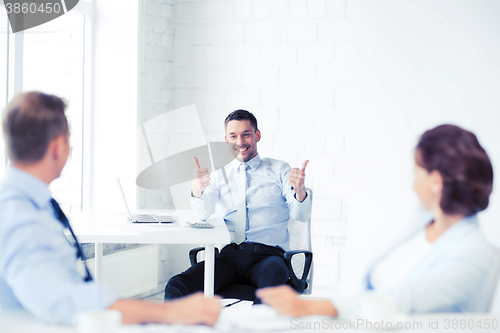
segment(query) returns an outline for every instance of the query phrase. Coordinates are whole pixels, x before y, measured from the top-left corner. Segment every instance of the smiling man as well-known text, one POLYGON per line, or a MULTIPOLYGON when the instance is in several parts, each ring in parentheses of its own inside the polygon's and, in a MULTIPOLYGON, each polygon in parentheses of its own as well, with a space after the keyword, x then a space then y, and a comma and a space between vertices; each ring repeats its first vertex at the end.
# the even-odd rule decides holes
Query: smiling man
MULTIPOLYGON (((262 137, 257 125, 257 121, 253 114, 245 110, 236 110, 225 118, 225 140, 235 157, 234 161, 224 167, 224 173, 219 169, 212 180, 207 167, 201 168, 195 156, 195 179, 192 186, 191 203, 193 209, 202 220, 216 212, 224 219, 230 233, 232 242, 224 247, 221 252, 215 259, 215 292, 227 286, 237 284, 249 284, 259 288, 284 284, 288 280, 289 272, 283 258, 284 251, 289 250, 288 222, 291 216, 298 221, 308 221, 311 213, 311 201, 305 190, 305 169, 308 161, 304 162, 301 168, 291 168, 288 163, 270 158, 261 158, 257 151, 257 144, 262 137)), ((165 289, 165 299, 173 299, 203 290, 204 262, 200 262, 170 280, 165 289)))

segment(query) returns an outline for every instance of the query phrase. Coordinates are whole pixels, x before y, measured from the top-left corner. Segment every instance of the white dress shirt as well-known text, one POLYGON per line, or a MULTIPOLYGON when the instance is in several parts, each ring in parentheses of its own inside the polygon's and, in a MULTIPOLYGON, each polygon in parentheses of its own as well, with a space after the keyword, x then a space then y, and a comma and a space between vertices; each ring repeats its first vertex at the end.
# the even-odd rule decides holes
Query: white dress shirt
MULTIPOLYGON (((291 214, 293 218, 299 221, 306 221, 310 218, 312 202, 308 195, 301 203, 295 197, 295 193, 291 188, 288 177, 291 170, 289 163, 269 158, 261 158, 258 154, 248 162, 246 200, 247 198, 247 213, 246 242, 257 242, 272 246, 279 246, 285 250, 289 250, 288 222, 291 214)), ((200 219, 204 220, 215 212, 224 218, 233 241, 237 215, 237 185, 239 177, 239 161, 235 160, 224 167, 227 178, 227 184, 221 169, 217 170, 212 176, 210 185, 204 191, 200 198, 191 197, 191 203, 192 209, 200 219)))
POLYGON ((425 256, 427 252, 431 250, 432 244, 427 241, 426 237, 425 228, 419 231, 414 235, 402 243, 392 251, 378 263, 374 266, 370 280, 373 289, 384 294, 392 293, 398 286, 412 268, 425 256))

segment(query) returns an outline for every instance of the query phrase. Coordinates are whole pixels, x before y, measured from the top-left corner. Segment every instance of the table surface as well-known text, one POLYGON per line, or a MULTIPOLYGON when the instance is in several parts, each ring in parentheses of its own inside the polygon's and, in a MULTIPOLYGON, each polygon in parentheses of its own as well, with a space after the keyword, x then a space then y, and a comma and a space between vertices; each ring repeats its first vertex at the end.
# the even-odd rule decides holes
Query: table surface
MULTIPOLYGON (((118 333, 183 332, 238 332, 242 331, 275 332, 295 332, 299 331, 320 332, 380 332, 381 329, 369 329, 366 322, 362 324, 357 320, 339 320, 328 317, 314 316, 299 318, 294 318, 282 316, 278 316, 274 310, 265 305, 253 306, 249 304, 241 304, 228 308, 223 308, 216 324, 213 328, 202 326, 155 325, 123 325, 118 333)), ((440 332, 498 332, 500 328, 493 328, 492 324, 496 321, 496 325, 500 324, 500 317, 484 314, 444 314, 418 315, 411 315, 401 316, 394 320, 394 329, 382 329, 383 331, 435 333, 440 332), (397 322, 406 325, 408 329, 395 329, 397 322), (484 328, 486 323, 491 328, 484 328)), ((43 333, 47 332, 72 333, 77 331, 71 327, 44 324, 36 320, 30 315, 10 311, 6 312, 0 312, 1 333, 43 333)), ((372 325, 381 320, 372 320, 372 325)))
POLYGON ((172 223, 153 224, 149 223, 129 223, 125 214, 116 214, 107 212, 91 211, 85 211, 73 218, 70 223, 79 241, 83 243, 130 243, 153 244, 189 244, 193 243, 208 244, 226 244, 230 242, 230 238, 229 233, 222 218, 215 215, 206 220, 216 226, 210 229, 193 228, 188 225, 186 221, 195 221, 194 214, 190 211, 179 211, 151 210, 149 211, 141 211, 137 213, 151 213, 163 215, 171 215, 176 221, 172 223))

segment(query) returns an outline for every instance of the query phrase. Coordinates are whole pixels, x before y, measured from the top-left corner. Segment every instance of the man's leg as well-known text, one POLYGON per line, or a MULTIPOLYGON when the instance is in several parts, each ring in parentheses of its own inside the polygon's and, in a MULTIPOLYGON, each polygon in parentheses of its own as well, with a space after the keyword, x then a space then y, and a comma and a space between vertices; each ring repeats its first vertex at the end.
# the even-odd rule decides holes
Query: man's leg
POLYGON ((250 277, 251 284, 259 288, 281 285, 286 283, 289 277, 288 267, 287 267, 283 257, 279 256, 268 256, 261 259, 258 263, 254 265, 250 272, 249 279, 250 277))
MULTIPOLYGON (((165 290, 165 300, 178 298, 200 291, 204 291, 204 267, 205 263, 203 260, 202 262, 195 264, 184 272, 171 278, 167 284, 165 290)), ((225 250, 215 257, 215 265, 214 288, 215 291, 235 282, 237 278, 237 271, 238 261, 229 254, 225 250)))

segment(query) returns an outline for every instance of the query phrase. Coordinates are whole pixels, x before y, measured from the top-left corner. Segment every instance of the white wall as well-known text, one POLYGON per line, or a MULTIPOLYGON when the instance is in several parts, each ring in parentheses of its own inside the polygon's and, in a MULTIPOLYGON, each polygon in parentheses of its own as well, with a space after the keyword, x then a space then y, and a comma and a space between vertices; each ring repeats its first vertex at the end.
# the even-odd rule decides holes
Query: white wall
POLYGON ((173 109, 195 103, 208 141, 224 141, 223 121, 230 112, 240 108, 249 110, 256 115, 263 136, 258 148, 260 155, 284 160, 297 167, 306 159, 310 160, 307 170, 306 185, 314 190, 313 227, 313 245, 315 253, 315 288, 335 288, 337 283, 338 256, 331 256, 333 246, 343 240, 347 231, 348 191, 345 143, 349 138, 348 130, 349 116, 344 108, 337 106, 337 94, 350 85, 350 77, 346 70, 350 45, 344 0, 291 0, 239 1, 212 0, 208 1, 175 1, 175 21, 173 71, 173 109))
MULTIPOLYGON (((494 108, 498 105, 499 69, 498 4, 493 1, 395 1, 343 0, 167 0, 147 0, 156 4, 145 12, 150 20, 145 22, 152 33, 145 41, 151 45, 144 54, 148 68, 141 71, 147 79, 143 86, 141 111, 148 110, 145 117, 196 103, 208 141, 223 140, 223 120, 233 109, 246 108, 257 116, 263 137, 258 149, 261 155, 282 159, 297 167, 306 158, 310 159, 306 183, 315 193, 313 212, 313 246, 315 257, 315 289, 336 289, 341 250, 347 235, 346 261, 348 273, 341 269, 341 278, 353 282, 352 275, 361 268, 375 248, 383 244, 402 227, 402 223, 418 204, 412 190, 412 150, 423 131, 445 122, 455 123, 475 132, 496 165, 500 157, 496 128, 500 123, 499 114, 494 108)), ((499 198, 494 192, 489 210, 482 216, 489 235, 498 235, 499 198)), ((148 197, 147 205, 167 205, 171 203, 167 193, 148 197)))
POLYGON ((115 1, 95 1, 95 9, 93 72, 94 76, 93 95, 93 129, 92 155, 93 160, 92 177, 92 207, 99 210, 124 211, 114 178, 115 173, 121 178, 125 194, 129 202, 135 202, 136 152, 137 143, 135 138, 137 113, 138 31, 138 2, 122 2, 118 13, 115 1))
MULTIPOLYGON (((356 86, 350 94, 350 107, 357 120, 353 123, 351 144, 352 162, 358 166, 371 166, 379 171, 368 179, 352 179, 351 185, 362 189, 353 195, 346 258, 352 272, 358 271, 375 247, 384 243, 388 235, 401 228, 410 208, 418 206, 411 188, 413 159, 412 151, 423 131, 444 123, 453 123, 474 132, 492 160, 495 174, 499 172, 500 154, 499 135, 500 115, 498 110, 500 81, 500 3, 493 1, 381 1, 355 0, 348 3, 352 26, 352 43, 354 52, 350 66, 356 86)), ((500 197, 497 189, 500 184, 496 176, 494 190, 488 210, 480 216, 485 236, 500 246, 499 236, 500 197)))

